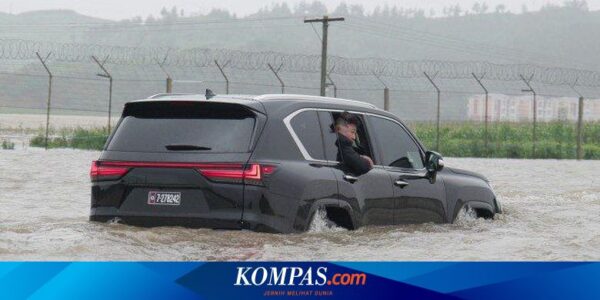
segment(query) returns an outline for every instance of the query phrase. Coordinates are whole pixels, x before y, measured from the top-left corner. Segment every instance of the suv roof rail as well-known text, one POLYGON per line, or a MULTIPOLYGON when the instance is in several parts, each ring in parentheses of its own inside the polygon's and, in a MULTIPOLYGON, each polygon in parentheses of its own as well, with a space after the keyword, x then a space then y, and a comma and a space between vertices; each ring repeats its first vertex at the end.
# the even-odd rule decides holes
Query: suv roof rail
POLYGON ((363 107, 377 109, 377 107, 373 104, 361 101, 340 98, 336 98, 317 96, 304 95, 294 94, 264 94, 266 95, 261 95, 254 98, 257 100, 302 100, 307 101, 326 102, 342 104, 351 104, 363 107))
POLYGON ((157 93, 159 94, 155 94, 148 97, 147 99, 156 99, 164 97, 175 96, 196 95, 195 94, 189 93, 157 93))
MULTIPOLYGON (((266 94, 255 96, 247 95, 222 95, 226 97, 242 97, 249 100, 265 101, 286 100, 298 100, 305 101, 324 102, 342 104, 350 104, 366 108, 379 109, 373 104, 361 101, 339 98, 294 94, 266 94)), ((158 93, 145 99, 157 99, 182 96, 190 96, 196 99, 201 99, 213 98, 204 96, 206 95, 195 93, 158 93)), ((212 97, 218 96, 216 95, 212 97)))

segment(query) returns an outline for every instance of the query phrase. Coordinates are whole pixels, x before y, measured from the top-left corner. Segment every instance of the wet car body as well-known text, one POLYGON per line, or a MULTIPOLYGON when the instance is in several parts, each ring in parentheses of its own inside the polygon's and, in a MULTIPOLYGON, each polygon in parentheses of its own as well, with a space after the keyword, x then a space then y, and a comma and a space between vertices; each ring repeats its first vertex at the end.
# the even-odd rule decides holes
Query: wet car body
POLYGON ((144 226, 177 225, 221 229, 246 229, 258 231, 290 233, 307 230, 316 211, 324 208, 328 218, 341 226, 352 229, 368 225, 386 225, 429 222, 452 223, 461 209, 472 208, 480 217, 491 217, 502 210, 486 178, 476 173, 444 167, 440 154, 428 151, 396 116, 364 102, 302 95, 218 96, 209 99, 196 95, 164 95, 126 103, 120 122, 109 138, 98 160, 92 163, 92 189, 90 221, 118 220, 124 223, 144 226), (350 173, 341 162, 336 161, 335 134, 332 126, 337 114, 345 110, 360 117, 359 138, 376 164, 368 173, 360 175, 350 173))

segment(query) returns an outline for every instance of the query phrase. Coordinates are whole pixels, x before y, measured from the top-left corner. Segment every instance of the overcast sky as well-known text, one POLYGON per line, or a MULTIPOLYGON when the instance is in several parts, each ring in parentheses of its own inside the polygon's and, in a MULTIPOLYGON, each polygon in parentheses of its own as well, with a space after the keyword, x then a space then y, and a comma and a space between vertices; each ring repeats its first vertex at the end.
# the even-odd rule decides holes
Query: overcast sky
MULTIPOLYGON (((186 15, 199 12, 205 13, 212 8, 223 8, 242 16, 252 13, 262 7, 283 1, 265 0, 124 0, 102 0, 98 1, 80 0, 0 0, 0 11, 13 13, 17 13, 34 10, 51 9, 70 9, 86 15, 116 20, 138 16, 146 17, 151 14, 158 15, 162 7, 169 7, 176 6, 181 9, 185 9, 186 15)), ((458 4, 465 8, 471 8, 473 3, 482 1, 468 0, 398 0, 394 1, 384 0, 321 0, 331 8, 336 7, 341 1, 350 4, 361 4, 368 10, 372 10, 375 6, 387 4, 408 8, 435 9, 439 14, 444 6, 458 4)), ((497 4, 504 4, 513 12, 520 12, 524 4, 531 10, 536 10, 546 3, 561 4, 565 0, 484 0, 492 10, 497 4)), ((600 10, 600 0, 587 0, 589 7, 593 10, 600 10)), ((300 0, 283 0, 292 6, 300 0)))

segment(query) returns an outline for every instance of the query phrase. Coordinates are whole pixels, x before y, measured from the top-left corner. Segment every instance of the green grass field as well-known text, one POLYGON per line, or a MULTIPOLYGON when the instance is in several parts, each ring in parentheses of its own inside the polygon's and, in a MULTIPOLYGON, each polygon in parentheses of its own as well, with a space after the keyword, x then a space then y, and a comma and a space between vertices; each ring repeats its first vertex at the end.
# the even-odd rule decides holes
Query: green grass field
MULTIPOLYGON (((453 123, 442 124, 440 128, 440 147, 439 152, 445 156, 458 157, 486 157, 509 158, 542 158, 571 159, 576 158, 576 123, 553 122, 549 123, 538 123, 536 150, 533 154, 533 132, 531 123, 493 123, 488 126, 488 148, 485 147, 485 132, 483 123, 453 123)), ((600 159, 600 122, 583 123, 583 146, 585 159, 600 159)), ((436 127, 433 123, 417 123, 412 124, 411 128, 427 148, 435 149, 436 127)))
MULTIPOLYGON (((92 150, 101 150, 108 136, 106 128, 102 127, 103 128, 85 129, 81 128, 69 129, 62 129, 57 132, 54 131, 49 135, 54 136, 48 139, 48 148, 70 148, 92 150)), ((45 133, 41 130, 35 137, 30 140, 30 146, 37 147, 45 147, 45 133)))
MULTIPOLYGON (((440 130, 440 147, 439 152, 448 157, 484 157, 507 158, 535 158, 572 159, 576 158, 576 125, 572 123, 556 122, 549 123, 539 123, 537 129, 537 141, 535 155, 533 152, 532 127, 531 123, 494 123, 489 126, 489 139, 488 148, 485 147, 485 133, 483 123, 450 123, 442 124, 440 130)), ((75 129, 64 129, 52 133, 53 138, 49 140, 49 148, 71 148, 95 150, 101 150, 107 137, 106 128, 85 129, 77 128, 75 129)), ((584 124, 583 139, 584 159, 600 159, 600 122, 589 122, 584 124)), ((430 149, 435 149, 436 126, 432 123, 414 123, 409 125, 426 147, 430 149)), ((30 145, 36 147, 44 147, 44 134, 41 132, 30 141, 30 145)))

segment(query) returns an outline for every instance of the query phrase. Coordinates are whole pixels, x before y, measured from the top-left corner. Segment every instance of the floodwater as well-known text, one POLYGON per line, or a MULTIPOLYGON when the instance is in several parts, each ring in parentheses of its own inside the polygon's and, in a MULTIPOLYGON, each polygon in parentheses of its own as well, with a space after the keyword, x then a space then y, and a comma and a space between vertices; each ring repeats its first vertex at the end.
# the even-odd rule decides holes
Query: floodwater
POLYGON ((447 165, 481 172, 489 177, 502 202, 505 213, 494 220, 477 219, 465 213, 456 224, 429 224, 381 227, 368 227, 353 231, 332 227, 323 219, 318 219, 308 233, 287 235, 255 233, 246 231, 220 231, 174 227, 140 228, 117 224, 101 224, 88 222, 90 192, 88 175, 90 162, 98 157, 99 152, 72 150, 45 150, 19 147, 16 151, 0 150, 0 260, 464 260, 600 260, 600 161, 475 159, 446 158, 447 165))

